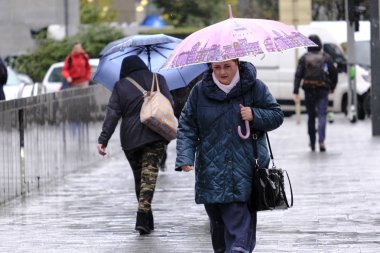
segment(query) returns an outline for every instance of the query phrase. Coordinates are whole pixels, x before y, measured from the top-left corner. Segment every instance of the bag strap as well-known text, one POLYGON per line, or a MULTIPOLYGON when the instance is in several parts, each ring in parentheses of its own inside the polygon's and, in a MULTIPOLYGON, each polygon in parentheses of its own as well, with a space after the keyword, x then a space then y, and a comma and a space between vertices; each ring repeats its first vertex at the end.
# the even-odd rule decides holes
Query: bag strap
POLYGON ((290 180, 290 179, 286 170, 283 170, 284 173, 285 171, 288 180, 291 196, 291 204, 289 205, 285 191, 284 186, 283 184, 280 184, 280 186, 282 193, 284 197, 284 200, 288 208, 292 207, 293 205, 293 195, 292 186, 290 180))
POLYGON ((143 88, 142 87, 140 84, 130 77, 126 77, 126 79, 132 83, 138 90, 142 92, 144 96, 147 94, 147 91, 143 88))
MULTIPOLYGON (((154 86, 156 86, 156 91, 160 92, 160 90, 158 82, 158 78, 156 73, 153 73, 151 89, 151 93, 155 92, 154 91, 154 86)), ((126 77, 127 80, 131 82, 134 86, 142 92, 144 96, 148 93, 139 83, 130 77, 126 77)))
POLYGON ((153 75, 151 89, 152 94, 154 91, 154 86, 156 86, 156 91, 159 92, 160 92, 160 89, 158 81, 158 77, 156 73, 153 73, 153 75))
MULTIPOLYGON (((254 131, 252 135, 253 143, 253 147, 254 157, 256 165, 257 167, 258 165, 258 155, 257 144, 258 134, 255 132, 254 131)), ((272 161, 272 167, 276 167, 274 163, 274 158, 270 142, 269 137, 267 132, 265 132, 266 138, 267 141, 270 154, 270 157, 272 161)))

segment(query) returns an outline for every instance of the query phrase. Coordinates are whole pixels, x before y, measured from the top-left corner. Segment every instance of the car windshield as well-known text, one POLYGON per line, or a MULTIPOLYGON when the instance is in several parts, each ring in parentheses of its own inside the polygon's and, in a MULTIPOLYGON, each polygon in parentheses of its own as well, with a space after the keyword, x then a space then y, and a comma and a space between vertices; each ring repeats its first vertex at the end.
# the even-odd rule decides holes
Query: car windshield
POLYGON ((48 82, 63 82, 64 80, 63 76, 62 75, 62 67, 57 67, 53 69, 51 74, 48 79, 48 82))
POLYGON ((8 77, 6 85, 13 86, 20 85, 21 82, 19 78, 18 78, 16 73, 9 67, 7 67, 8 77))

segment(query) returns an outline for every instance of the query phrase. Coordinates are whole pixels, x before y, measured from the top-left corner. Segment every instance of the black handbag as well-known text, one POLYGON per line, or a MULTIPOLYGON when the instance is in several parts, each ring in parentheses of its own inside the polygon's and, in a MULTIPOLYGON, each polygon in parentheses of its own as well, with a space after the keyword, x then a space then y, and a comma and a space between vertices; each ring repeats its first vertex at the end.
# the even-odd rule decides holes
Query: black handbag
POLYGON ((251 211, 262 211, 266 210, 287 209, 293 206, 293 194, 290 180, 287 171, 280 168, 276 168, 274 161, 272 150, 270 145, 269 138, 267 133, 265 133, 268 145, 270 152, 270 157, 272 161, 272 168, 260 168, 258 162, 257 139, 257 134, 252 134, 253 142, 253 147, 255 163, 254 169, 254 173, 252 183, 252 190, 250 199, 248 205, 251 211), (284 177, 284 173, 288 179, 291 197, 291 201, 290 205, 289 205, 285 190, 284 177))

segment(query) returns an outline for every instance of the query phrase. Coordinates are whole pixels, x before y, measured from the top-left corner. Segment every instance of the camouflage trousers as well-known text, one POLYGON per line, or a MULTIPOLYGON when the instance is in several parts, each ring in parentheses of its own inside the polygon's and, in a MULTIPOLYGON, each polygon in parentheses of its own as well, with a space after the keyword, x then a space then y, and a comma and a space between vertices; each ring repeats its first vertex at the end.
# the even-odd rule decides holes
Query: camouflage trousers
POLYGON ((156 185, 158 174, 159 169, 166 149, 166 144, 163 142, 153 142, 155 143, 150 143, 142 147, 128 151, 124 151, 127 158, 131 166, 133 172, 135 184, 135 191, 138 202, 138 211, 142 212, 147 213, 151 210, 151 205, 156 185))

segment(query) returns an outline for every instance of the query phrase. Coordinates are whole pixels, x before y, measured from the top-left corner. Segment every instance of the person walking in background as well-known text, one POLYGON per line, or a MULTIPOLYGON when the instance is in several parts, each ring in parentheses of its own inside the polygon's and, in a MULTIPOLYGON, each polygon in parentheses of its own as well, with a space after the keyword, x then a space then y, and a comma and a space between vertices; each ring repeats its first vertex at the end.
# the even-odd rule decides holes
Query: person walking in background
POLYGON ((91 67, 89 63, 89 58, 88 54, 84 50, 80 42, 76 42, 73 47, 71 53, 66 57, 62 71, 62 76, 64 77, 66 84, 64 82, 62 89, 75 87, 80 88, 89 86, 89 82, 91 78, 91 67))
POLYGON ((295 103, 300 102, 299 91, 302 79, 303 81, 302 88, 304 89, 305 95, 305 101, 308 117, 308 126, 309 144, 312 151, 315 151, 316 139, 316 117, 318 117, 318 135, 319 149, 322 153, 326 151, 325 139, 326 135, 326 124, 328 108, 328 95, 333 92, 336 86, 338 79, 337 71, 330 56, 326 53, 322 51, 322 43, 320 39, 317 35, 310 35, 309 39, 319 46, 315 47, 308 47, 308 52, 301 57, 298 63, 297 69, 295 74, 293 95, 295 103))
POLYGON ((7 82, 8 75, 7 70, 7 68, 5 64, 1 58, 0 56, 0 101, 7 99, 5 98, 5 94, 3 88, 3 87, 7 82))
POLYGON ((258 143, 259 163, 262 168, 269 165, 269 155, 264 132, 274 130, 283 123, 283 114, 280 106, 273 97, 264 83, 256 78, 256 70, 252 64, 240 62, 236 59, 222 62, 215 62, 210 64, 210 71, 205 74, 200 82, 193 88, 180 116, 177 134, 177 147, 176 170, 188 172, 194 169, 195 163, 195 200, 197 204, 204 204, 206 212, 209 216, 211 237, 214 252, 250 252, 254 249, 256 242, 256 232, 257 214, 249 210, 247 203, 251 193, 251 186, 254 168, 253 145, 251 137, 245 140, 240 138, 236 130, 238 125, 244 124, 244 120, 250 121, 252 130, 258 135, 258 143))
MULTIPOLYGON (((142 94, 126 77, 132 78, 146 90, 150 90, 152 84, 153 74, 138 56, 133 55, 123 59, 120 74, 120 80, 116 83, 109 101, 101 133, 98 139, 98 151, 100 155, 105 155, 108 142, 112 135, 117 125, 120 118, 122 118, 120 130, 120 137, 122 148, 131 167, 133 172, 135 184, 135 191, 138 202, 138 208, 135 228, 141 235, 151 233, 154 227, 153 215, 151 205, 158 175, 160 165, 164 155, 168 141, 163 137, 140 122, 140 112, 144 99, 142 94)), ((164 77, 158 74, 159 85, 161 93, 173 103, 171 96, 164 77)))

